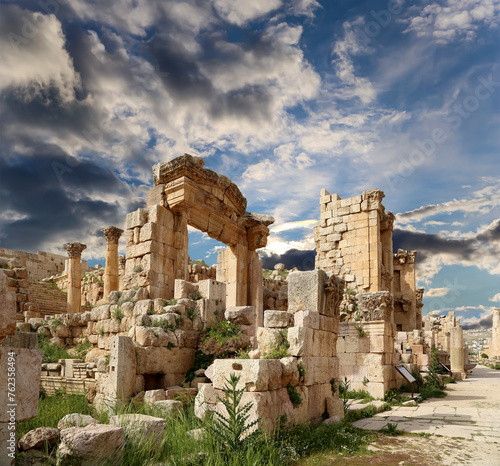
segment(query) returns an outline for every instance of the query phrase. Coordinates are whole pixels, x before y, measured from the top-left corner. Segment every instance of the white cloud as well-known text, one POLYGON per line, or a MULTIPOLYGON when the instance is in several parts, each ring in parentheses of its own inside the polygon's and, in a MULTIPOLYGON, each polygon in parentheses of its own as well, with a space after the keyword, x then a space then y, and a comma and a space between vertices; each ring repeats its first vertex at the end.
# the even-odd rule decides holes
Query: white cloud
POLYGON ((344 85, 336 91, 338 96, 343 99, 351 99, 355 97, 359 98, 363 104, 368 104, 376 98, 376 92, 372 84, 367 78, 358 76, 357 77, 352 59, 352 55, 366 53, 367 50, 360 45, 355 36, 350 23, 346 22, 344 25, 345 34, 343 40, 338 40, 333 49, 333 54, 337 57, 334 61, 336 68, 336 75, 344 85))
POLYGON ((438 43, 446 43, 461 38, 467 40, 474 38, 477 30, 481 24, 494 25, 498 23, 500 10, 500 2, 497 0, 446 0, 444 4, 432 3, 419 10, 417 6, 410 10, 418 13, 408 20, 408 25, 406 32, 414 31, 418 36, 426 36, 431 37, 438 43))
MULTIPOLYGON (((465 214, 480 213, 484 214, 489 213, 492 209, 500 206, 500 179, 496 179, 491 185, 478 190, 472 193, 471 196, 438 204, 423 206, 417 209, 403 213, 396 214, 396 225, 406 225, 413 223, 420 222, 429 217, 439 214, 448 214, 460 212, 465 214)), ((426 225, 430 224, 429 221, 426 225)), ((438 223, 434 223, 436 226, 438 223)))
POLYGON ((312 219, 310 220, 304 220, 285 223, 273 226, 270 230, 273 234, 279 233, 285 231, 300 229, 309 229, 313 227, 318 221, 317 219, 312 219))
POLYGON ((254 0, 250 1, 246 0, 214 0, 214 6, 218 13, 227 21, 240 26, 248 22, 268 14, 281 6, 281 0, 254 0))
POLYGON ((65 39, 60 22, 54 15, 44 15, 40 13, 23 10, 16 7, 4 7, 6 10, 0 20, 0 61, 2 65, 0 69, 0 91, 12 87, 15 91, 17 98, 28 102, 38 97, 48 101, 47 93, 50 88, 56 88, 62 101, 67 102, 74 100, 76 88, 80 87, 80 78, 74 69, 72 60, 65 48, 65 39))
POLYGON ((428 290, 425 291, 425 296, 430 297, 440 297, 445 296, 449 293, 449 288, 445 287, 441 287, 443 288, 432 288, 428 290))
POLYGON ((489 301, 493 302, 497 303, 496 302, 500 303, 500 293, 496 293, 493 297, 489 299, 489 301))

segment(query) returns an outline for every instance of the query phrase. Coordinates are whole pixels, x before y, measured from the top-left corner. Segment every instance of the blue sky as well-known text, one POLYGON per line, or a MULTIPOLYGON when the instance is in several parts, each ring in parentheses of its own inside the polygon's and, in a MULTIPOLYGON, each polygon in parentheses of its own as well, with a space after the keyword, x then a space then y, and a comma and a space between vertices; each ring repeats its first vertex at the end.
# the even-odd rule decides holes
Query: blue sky
MULTIPOLYGON (((143 205, 146 192, 152 184, 151 166, 158 161, 167 161, 186 152, 206 158, 206 167, 230 177, 248 198, 248 210, 276 216, 269 244, 262 254, 266 265, 281 259, 305 268, 312 265, 312 226, 319 217, 319 191, 324 188, 345 198, 376 187, 385 191, 385 207, 396 214, 395 247, 418 250, 418 280, 427 290, 424 313, 454 310, 469 327, 488 325, 493 307, 500 305, 500 46, 500 1, 452 0, 438 2, 275 0, 139 1, 21 0, 0 2, 0 114, 1 182, 0 239, 1 246, 30 251, 43 250, 63 253, 62 243, 79 240, 89 245, 83 258, 103 263, 105 242, 99 228, 123 224, 125 214, 143 205)), ((220 245, 197 232, 190 233, 190 255, 214 263, 220 245)))

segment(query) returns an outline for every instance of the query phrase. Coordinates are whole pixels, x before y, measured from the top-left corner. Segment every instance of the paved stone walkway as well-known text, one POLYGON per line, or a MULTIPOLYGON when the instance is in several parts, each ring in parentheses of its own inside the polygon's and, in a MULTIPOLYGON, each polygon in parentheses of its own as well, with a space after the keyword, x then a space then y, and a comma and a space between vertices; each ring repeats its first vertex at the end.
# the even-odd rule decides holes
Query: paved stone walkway
POLYGON ((459 437, 478 441, 495 442, 499 444, 499 465, 500 463, 500 372, 483 366, 477 366, 466 380, 452 384, 448 384, 446 390, 448 394, 447 398, 426 400, 415 407, 393 407, 391 411, 382 412, 371 418, 357 421, 353 425, 368 430, 378 430, 386 426, 388 422, 398 424, 397 429, 405 432, 437 434, 447 437, 459 437))

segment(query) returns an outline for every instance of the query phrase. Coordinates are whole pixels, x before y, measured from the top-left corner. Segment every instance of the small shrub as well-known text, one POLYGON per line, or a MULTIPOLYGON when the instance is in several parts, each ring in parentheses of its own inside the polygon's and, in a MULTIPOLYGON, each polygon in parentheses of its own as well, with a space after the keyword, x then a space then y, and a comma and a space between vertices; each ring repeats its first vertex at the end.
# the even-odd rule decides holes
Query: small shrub
POLYGON ((133 268, 133 272, 136 273, 141 273, 143 270, 142 266, 136 266, 133 268))
POLYGON ((195 291, 189 295, 189 298, 192 300, 200 300, 202 298, 199 292, 195 291))
POLYGON ((298 363, 298 369, 299 377, 302 378, 305 376, 306 371, 302 364, 303 363, 298 363))
POLYGON ((166 347, 168 350, 172 349, 176 347, 174 343, 170 342, 169 342, 166 347))
POLYGON ((51 363, 56 362, 60 359, 67 359, 78 358, 70 354, 66 349, 66 348, 54 345, 48 339, 41 335, 38 335, 39 350, 43 353, 43 363, 51 363))
POLYGON ((379 430, 379 431, 388 435, 395 436, 403 434, 404 432, 397 429, 398 424, 396 423, 391 423, 389 422, 385 427, 379 430))
POLYGON ((366 332, 363 328, 361 324, 359 324, 355 326, 355 327, 357 331, 359 336, 362 337, 366 336, 366 332))
POLYGON ((119 321, 120 323, 124 316, 122 311, 119 307, 112 312, 112 317, 118 321, 119 321))
POLYGON ((291 402, 294 407, 295 408, 299 407, 302 403, 302 398, 300 394, 295 387, 288 384, 287 387, 287 391, 291 402))
POLYGON ((101 337, 104 336, 104 329, 102 326, 100 329, 99 327, 98 333, 101 337))
POLYGON ((150 327, 158 327, 162 328, 165 332, 170 331, 174 332, 176 330, 180 327, 182 320, 182 316, 175 314, 176 317, 175 322, 176 323, 170 324, 165 320, 163 319, 153 319, 152 318, 150 327))
POLYGON ((279 359, 290 356, 288 350, 290 346, 287 337, 287 329, 285 329, 280 331, 281 339, 282 337, 280 344, 269 353, 265 353, 263 356, 264 359, 279 359))
POLYGON ((226 454, 237 453, 253 444, 261 434, 260 430, 256 428, 259 421, 258 419, 249 423, 249 412, 252 407, 251 402, 239 407, 245 388, 237 389, 237 385, 241 377, 231 373, 224 386, 223 391, 225 396, 222 398, 218 396, 217 400, 225 406, 227 413, 227 417, 216 410, 213 425, 209 424, 208 428, 222 452, 226 454))
POLYGON ((186 316, 187 316, 189 320, 193 321, 197 316, 197 311, 195 307, 189 307, 187 308, 186 309, 186 316))
POLYGON ((178 299, 174 298, 170 300, 167 300, 165 303, 166 306, 171 306, 176 305, 178 301, 176 300, 178 299))
POLYGON ((337 390, 335 378, 332 378, 330 381, 332 396, 334 396, 337 390))
POLYGON ((49 324, 51 328, 55 331, 56 331, 59 326, 62 325, 62 321, 55 317, 50 320, 50 324, 49 324))
POLYGON ((482 358, 487 359, 488 359, 488 355, 486 353, 482 353, 481 356, 482 358))
POLYGON ((78 358, 84 360, 86 355, 90 349, 92 349, 93 345, 87 340, 89 339, 85 339, 85 341, 77 345, 76 345, 74 349, 78 356, 78 358))

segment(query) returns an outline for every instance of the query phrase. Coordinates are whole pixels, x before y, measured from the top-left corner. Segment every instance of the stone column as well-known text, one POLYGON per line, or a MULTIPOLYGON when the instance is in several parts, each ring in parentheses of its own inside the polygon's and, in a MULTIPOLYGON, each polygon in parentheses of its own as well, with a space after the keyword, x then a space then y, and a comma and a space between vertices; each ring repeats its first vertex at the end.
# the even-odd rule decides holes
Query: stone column
POLYGON ((450 351, 450 332, 444 332, 445 337, 444 340, 444 351, 446 351, 449 355, 450 351))
POLYGON ((493 313, 492 334, 491 342, 490 343, 489 356, 490 360, 495 358, 500 359, 500 309, 494 309, 493 313))
POLYGON ((463 331, 461 327, 450 327, 450 360, 451 370, 454 377, 459 379, 466 379, 466 374, 464 368, 464 350, 463 335, 463 331))
POLYGON ((63 246, 68 252, 68 288, 67 293, 68 313, 78 313, 81 309, 81 253, 87 246, 81 243, 67 243, 63 246))
POLYGON ((106 259, 104 279, 104 292, 103 297, 106 302, 110 292, 119 290, 119 273, 118 248, 119 238, 124 231, 112 225, 101 230, 103 232, 106 239, 107 246, 106 253, 106 259))

